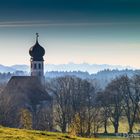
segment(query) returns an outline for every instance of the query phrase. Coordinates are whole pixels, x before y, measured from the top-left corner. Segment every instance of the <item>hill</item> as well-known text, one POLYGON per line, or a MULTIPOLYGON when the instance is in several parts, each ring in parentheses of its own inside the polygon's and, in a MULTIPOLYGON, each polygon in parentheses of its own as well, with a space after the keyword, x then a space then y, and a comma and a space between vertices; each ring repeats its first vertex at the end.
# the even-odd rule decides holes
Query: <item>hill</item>
MULTIPOLYGON (((96 74, 89 74, 88 72, 78 71, 49 71, 45 73, 46 80, 49 81, 51 79, 59 77, 68 76, 74 76, 78 77, 82 79, 86 79, 90 80, 95 81, 99 84, 100 88, 102 88, 106 87, 106 86, 109 82, 117 77, 119 77, 123 75, 126 75, 131 78, 132 77, 135 75, 140 75, 140 70, 130 70, 132 69, 116 70, 115 69, 113 70, 105 69, 105 70, 97 72, 96 74)), ((10 72, 6 73, 7 72, 3 73, 0 73, 0 84, 3 83, 7 83, 12 76, 29 76, 29 73, 28 73, 24 71, 16 71, 13 73, 8 73, 10 72)))
MULTIPOLYGON (((83 138, 70 136, 67 134, 58 133, 54 132, 41 131, 31 130, 20 129, 10 128, 0 127, 0 140, 104 140, 102 139, 107 140, 120 140, 123 138, 110 138, 106 137, 102 138, 83 138)), ((137 137, 136 139, 132 139, 134 140, 138 140, 137 137)), ((125 138, 122 139, 125 140, 125 138)))
MULTIPOLYGON (((66 71, 70 72, 71 71, 78 71, 87 72, 91 74, 94 73, 96 73, 105 69, 109 69, 111 70, 116 69, 120 70, 129 69, 135 69, 135 68, 128 66, 115 65, 101 64, 91 64, 85 63, 77 64, 73 63, 70 63, 66 64, 57 64, 59 65, 53 64, 45 64, 44 68, 46 73, 47 70, 48 72, 53 71, 66 71)), ((0 65, 0 71, 1 73, 6 72, 6 73, 8 72, 23 71, 29 72, 30 70, 29 66, 27 65, 14 65, 10 66, 0 65)))
POLYGON ((75 138, 71 137, 66 134, 56 133, 43 131, 27 130, 19 129, 9 128, 5 128, 1 127, 0 130, 0 140, 73 140, 71 139, 76 140, 85 140, 81 138, 75 138))

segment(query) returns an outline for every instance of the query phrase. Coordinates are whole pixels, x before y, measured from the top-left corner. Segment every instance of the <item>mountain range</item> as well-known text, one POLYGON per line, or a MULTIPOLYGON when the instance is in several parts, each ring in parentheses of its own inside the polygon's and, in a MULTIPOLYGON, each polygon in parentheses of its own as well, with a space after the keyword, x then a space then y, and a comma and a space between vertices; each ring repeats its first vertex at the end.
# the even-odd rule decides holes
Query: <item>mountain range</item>
MULTIPOLYGON (((101 64, 91 64, 85 63, 77 64, 73 63, 70 63, 66 64, 45 64, 45 72, 50 71, 69 71, 67 72, 74 71, 81 71, 91 73, 89 74, 96 73, 105 69, 114 70, 114 69, 117 70, 132 69, 134 70, 135 68, 128 66, 115 65, 101 64)), ((0 65, 0 72, 3 73, 19 71, 24 71, 29 72, 30 69, 28 65, 14 65, 10 66, 0 65)))

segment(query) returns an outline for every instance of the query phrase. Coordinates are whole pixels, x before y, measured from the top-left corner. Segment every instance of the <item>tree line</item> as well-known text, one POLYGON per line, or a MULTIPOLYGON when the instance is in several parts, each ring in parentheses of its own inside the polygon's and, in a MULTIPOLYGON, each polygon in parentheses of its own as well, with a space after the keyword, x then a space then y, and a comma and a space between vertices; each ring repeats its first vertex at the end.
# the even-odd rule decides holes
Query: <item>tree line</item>
MULTIPOLYGON (((108 84, 105 89, 101 89, 96 82, 91 81, 82 79, 72 76, 68 76, 60 77, 52 79, 46 83, 46 89, 49 94, 53 97, 53 105, 52 112, 45 107, 38 111, 35 115, 27 109, 22 109, 17 113, 18 123, 17 127, 22 128, 31 129, 33 128, 43 130, 55 131, 68 132, 75 135, 84 136, 89 136, 96 133, 100 132, 100 128, 104 128, 104 133, 108 133, 107 130, 108 126, 111 125, 114 127, 114 133, 119 133, 119 125, 122 118, 125 119, 129 127, 129 133, 133 133, 135 123, 136 124, 140 124, 140 75, 136 75, 130 79, 127 75, 125 76, 117 77, 108 84)), ((1 112, 2 108, 0 105, 0 124, 7 126, 6 121, 4 114, 8 114, 7 116, 11 114, 10 105, 6 110, 6 108, 1 112), (10 110, 10 113, 7 112, 10 110)), ((11 104, 11 107, 14 112, 14 108, 11 104)))
POLYGON ((55 126, 59 126, 62 132, 67 132, 72 131, 78 135, 82 136, 86 135, 87 137, 93 133, 98 133, 100 128, 104 128, 104 133, 108 133, 107 132, 108 123, 111 123, 114 128, 114 133, 118 133, 119 125, 121 119, 124 118, 126 119, 129 127, 129 133, 133 133, 133 128, 135 123, 140 123, 140 75, 135 75, 132 79, 127 76, 122 76, 115 79, 110 82, 104 90, 102 90, 94 83, 89 82, 89 81, 74 77, 61 77, 54 80, 50 84, 47 84, 47 88, 52 91, 54 98, 54 118, 55 126))

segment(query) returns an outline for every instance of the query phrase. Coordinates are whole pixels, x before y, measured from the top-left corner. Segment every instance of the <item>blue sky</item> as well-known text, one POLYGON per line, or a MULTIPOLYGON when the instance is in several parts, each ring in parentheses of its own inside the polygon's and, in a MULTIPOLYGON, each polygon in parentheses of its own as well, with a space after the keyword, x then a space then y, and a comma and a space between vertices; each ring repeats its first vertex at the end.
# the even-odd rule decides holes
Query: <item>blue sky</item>
POLYGON ((112 64, 129 65, 138 68, 140 68, 140 22, 140 0, 11 0, 1 0, 0 5, 0 64, 8 65, 19 64, 29 64, 30 57, 28 53, 29 48, 35 43, 35 33, 39 32, 40 36, 39 41, 42 46, 46 49, 45 63, 61 64, 70 62, 79 63, 88 62, 86 63, 107 64, 112 64))

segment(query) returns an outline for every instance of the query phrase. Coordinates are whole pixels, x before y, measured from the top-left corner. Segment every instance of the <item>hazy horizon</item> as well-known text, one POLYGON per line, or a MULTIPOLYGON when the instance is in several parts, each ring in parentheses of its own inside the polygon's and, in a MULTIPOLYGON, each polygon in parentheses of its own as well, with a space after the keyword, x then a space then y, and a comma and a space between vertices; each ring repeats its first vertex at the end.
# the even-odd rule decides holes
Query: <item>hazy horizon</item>
MULTIPOLYGON (((135 67, 133 67, 129 65, 118 65, 114 64, 110 65, 112 64, 102 63, 104 64, 90 63, 85 62, 79 63, 69 62, 67 63, 56 63, 58 64, 50 63, 44 63, 44 65, 69 65, 70 64, 81 65, 85 64, 90 65, 102 65, 115 66, 122 67, 126 67, 134 69, 138 69, 135 67)), ((16 63, 14 64, 8 65, 4 64, 0 64, 1 65, 11 67, 12 66, 19 65, 23 66, 22 65, 30 66, 30 63, 25 64, 23 63, 18 63, 20 64, 16 63)))
MULTIPOLYGON (((70 62, 71 63, 63 64, 45 64, 44 67, 44 72, 50 72, 54 71, 63 72, 76 72, 74 71, 88 72, 90 74, 96 73, 101 71, 108 70, 123 71, 132 70, 130 71, 139 70, 133 67, 127 66, 116 65, 100 64, 95 64, 81 63, 77 64, 70 62)), ((16 64, 11 66, 1 65, 0 63, 0 71, 1 73, 6 72, 10 72, 23 71, 30 72, 30 65, 20 64, 16 64)))
POLYGON ((136 0, 93 0, 68 0, 67 2, 63 0, 47 0, 49 1, 42 0, 38 1, 28 0, 14 0, 11 2, 10 0, 0 1, 0 50, 0 64, 6 65, 8 66, 16 64, 30 64, 30 57, 28 52, 30 47, 34 45, 35 41, 35 33, 38 32, 40 36, 39 39, 40 44, 45 48, 46 52, 45 58, 45 63, 50 64, 66 64, 70 62, 76 63, 103 64, 116 65, 129 66, 137 68, 140 68, 140 64, 138 60, 140 60, 140 7, 140 1, 136 0))

